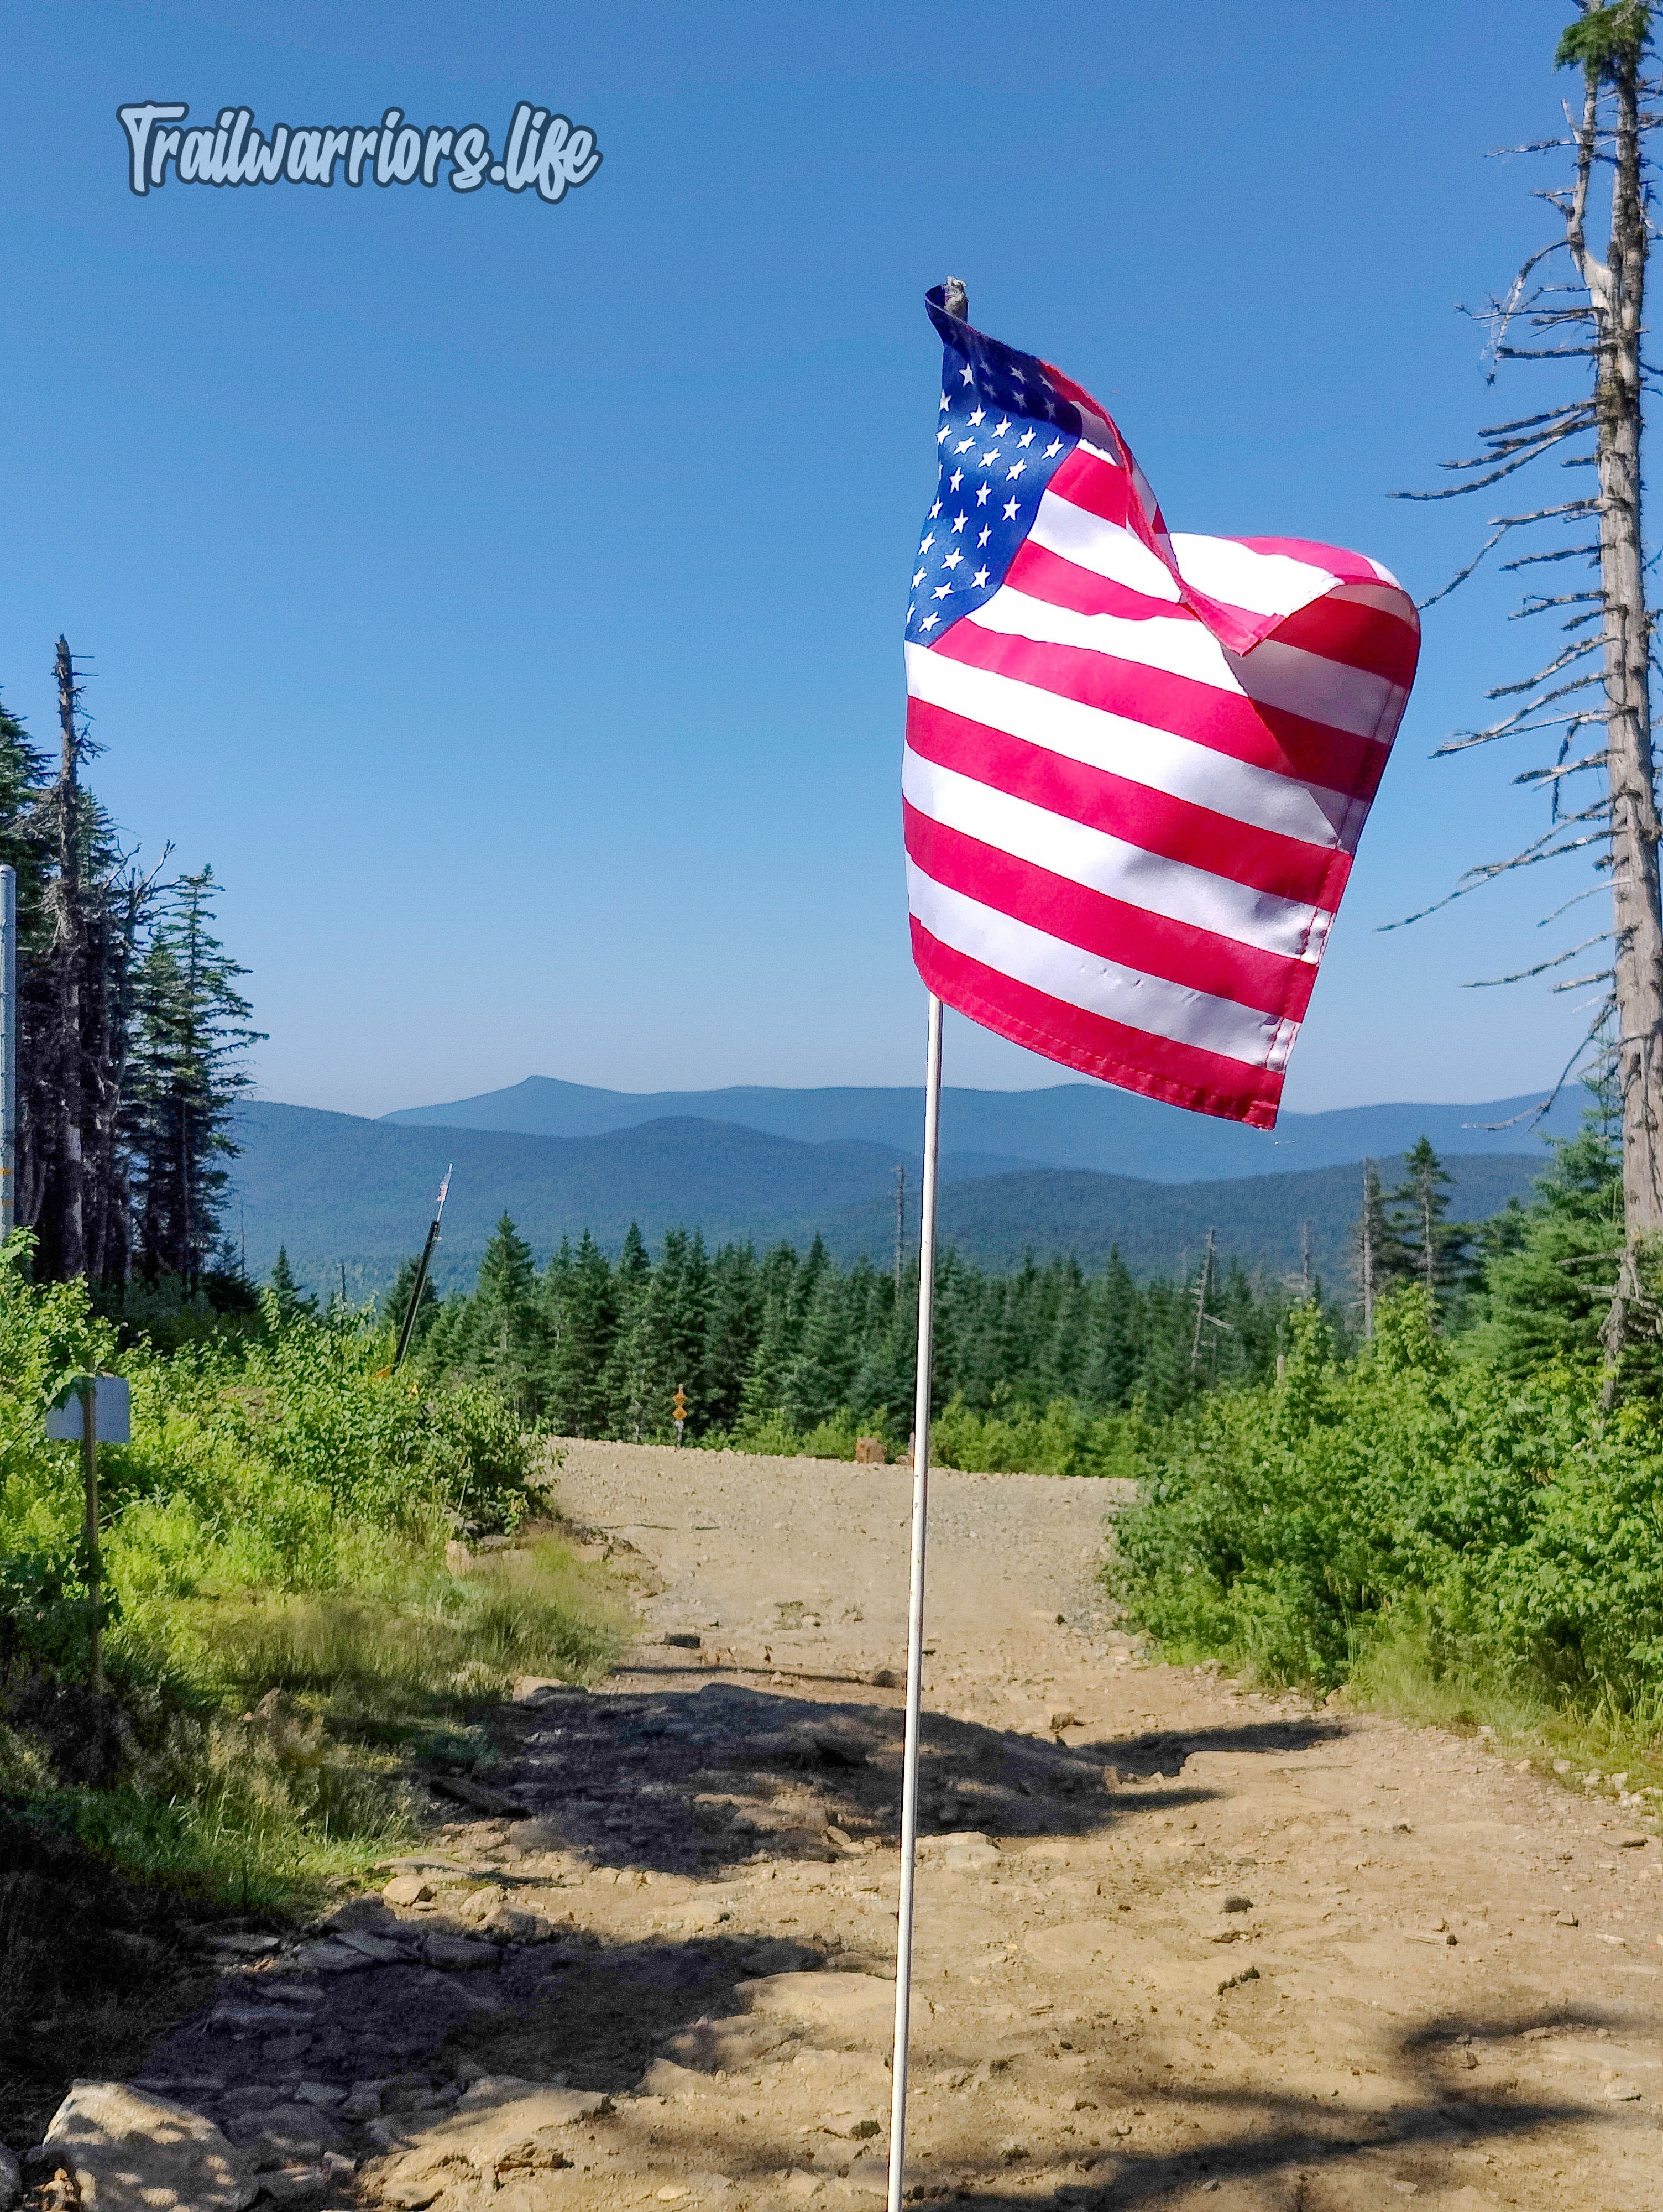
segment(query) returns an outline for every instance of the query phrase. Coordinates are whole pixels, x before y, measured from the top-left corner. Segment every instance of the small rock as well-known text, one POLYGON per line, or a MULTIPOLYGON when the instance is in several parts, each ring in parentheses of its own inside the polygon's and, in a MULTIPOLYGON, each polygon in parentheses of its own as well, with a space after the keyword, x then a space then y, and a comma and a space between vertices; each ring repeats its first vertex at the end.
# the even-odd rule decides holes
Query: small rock
POLYGON ((1079 1716, 1072 1709, 1065 1708, 1049 1712, 1047 1726, 1053 1735, 1068 1728, 1077 1728, 1082 1725, 1079 1716))
POLYGON ((302 2206, 319 2203, 331 2186, 332 2176, 321 2163, 276 2167, 261 2173, 262 2188, 273 2203, 281 2206, 302 2206))
POLYGON ((76 2084, 60 2105, 44 2136, 42 2149, 73 2171, 82 2206, 96 2212, 241 2212, 253 2202, 258 2185, 251 2165, 214 2123, 183 2106, 114 2082, 86 2081, 76 2084))
POLYGON ((882 1688, 893 1688, 898 1686, 899 1679, 895 1671, 887 1667, 881 1666, 872 1669, 867 1679, 871 1686, 882 1688))
POLYGON ((423 1953, 432 1966, 453 1970, 483 1969, 499 1966, 501 1959, 499 1948, 490 1942, 435 1933, 428 1937, 423 1946, 423 1953))
POLYGON ((459 1906, 459 1917, 467 1921, 476 1922, 487 1918, 495 1908, 506 1901, 507 1893, 500 1885, 488 1884, 470 1893, 459 1906))
POLYGON ((1613 2101, 1637 2101, 1642 2094, 1637 2087, 1617 2079, 1613 2079, 1604 2083, 1599 2093, 1603 2100, 1613 2101))
POLYGON ((381 1893, 388 1904, 397 1906, 408 1907, 432 1900, 435 1893, 431 1884, 422 1875, 411 1873, 396 1875, 385 1885, 381 1893))
POLYGON ((495 2180, 500 2168, 530 2169, 559 2167, 571 2163, 558 2139, 563 2131, 600 2112, 607 2101, 602 2094, 556 2088, 518 2078, 486 2076, 473 2082, 448 2118, 426 2132, 423 2141, 398 2162, 382 2189, 385 2201, 409 2212, 431 2203, 452 2180, 446 2168, 463 2161, 484 2182, 495 2180))
POLYGON ((382 2090, 379 2082, 362 2081, 352 2084, 341 2109, 342 2116, 350 2120, 362 2122, 376 2118, 381 2111, 382 2090))
POLYGON ((283 2102, 263 2114, 253 2114, 231 2123, 227 2130, 232 2139, 246 2149, 260 2169, 316 2162, 325 2149, 337 2147, 342 2139, 333 2122, 318 2106, 283 2102))
POLYGON ((303 1972, 339 1973, 364 1970, 370 1963, 369 1955, 344 1941, 328 1940, 307 1944, 301 1947, 295 1961, 297 1970, 303 1972))
POLYGON ((1229 1914, 1248 1911, 1253 1909, 1253 1900, 1243 1895, 1233 1894, 1225 1896, 1220 1902, 1219 1909, 1222 1913, 1229 1914))
POLYGON ((300 2082, 293 2092, 294 2100, 329 2110, 343 2104, 348 2094, 345 2088, 338 2085, 319 2082, 300 2082))
POLYGON ((347 1928, 338 1931, 338 1942, 374 1964, 388 1964, 398 1962, 408 1955, 404 1946, 362 1928, 347 1928))
POLYGON ((1559 1926, 1575 1928, 1580 1925, 1578 1917, 1568 1909, 1559 1911, 1556 1917, 1555 1924, 1559 1926))
POLYGON ((210 2015, 210 2025, 234 2033, 265 2033, 276 2027, 289 2028, 312 2025, 313 2014, 270 2005, 220 2003, 210 2015))
POLYGON ((701 1648, 701 1638, 698 1633, 690 1631, 683 1632, 672 1632, 665 1633, 661 1640, 663 1645, 677 1649, 696 1650, 701 1648))
POLYGON ((805 2200, 816 2195, 825 2185, 822 2179, 807 2169, 793 2168, 784 2185, 786 2195, 796 2200, 805 2200))
POLYGON ((9 2212, 21 2193, 21 2178, 20 2163, 12 2150, 0 2143, 0 2212, 9 2212))
POLYGON ((1617 1848, 1634 1849, 1642 1848, 1648 1840, 1645 1833, 1637 1830, 1621 1832, 1616 1839, 1617 1848))

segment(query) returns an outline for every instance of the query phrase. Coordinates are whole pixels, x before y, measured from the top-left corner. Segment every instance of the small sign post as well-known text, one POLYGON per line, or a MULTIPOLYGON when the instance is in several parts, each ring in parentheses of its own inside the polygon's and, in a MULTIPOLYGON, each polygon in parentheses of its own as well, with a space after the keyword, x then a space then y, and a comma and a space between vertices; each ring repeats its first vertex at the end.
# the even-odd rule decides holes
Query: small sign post
POLYGON ((103 1692, 101 1551, 100 1541, 97 1453, 99 1441, 124 1443, 130 1442, 130 1395, 126 1379, 111 1375, 76 1376, 47 1410, 45 1431, 49 1439, 80 1443, 85 1492, 85 1539, 91 1639, 91 1684, 95 1692, 103 1692))
POLYGON ((684 1429, 688 1409, 684 1385, 678 1384, 674 1396, 673 1416, 676 1430, 677 1448, 680 1448, 683 1443, 684 1429))

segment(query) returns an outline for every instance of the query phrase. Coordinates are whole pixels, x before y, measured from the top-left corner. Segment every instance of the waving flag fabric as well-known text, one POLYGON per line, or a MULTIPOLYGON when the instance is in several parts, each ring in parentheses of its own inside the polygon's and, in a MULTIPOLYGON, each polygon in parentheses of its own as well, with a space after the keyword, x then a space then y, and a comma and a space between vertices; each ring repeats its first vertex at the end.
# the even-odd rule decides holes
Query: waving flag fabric
POLYGON ((1419 629, 1412 603, 1388 572, 1368 558, 1297 538, 1213 538, 1172 533, 1118 428, 1089 394, 1053 368, 988 338, 947 313, 938 288, 927 303, 945 348, 939 429, 940 478, 917 556, 906 631, 909 702, 903 793, 913 952, 926 984, 944 1001, 1003 1036, 1071 1067, 1171 1103, 1271 1127, 1287 1061, 1415 671, 1419 629))

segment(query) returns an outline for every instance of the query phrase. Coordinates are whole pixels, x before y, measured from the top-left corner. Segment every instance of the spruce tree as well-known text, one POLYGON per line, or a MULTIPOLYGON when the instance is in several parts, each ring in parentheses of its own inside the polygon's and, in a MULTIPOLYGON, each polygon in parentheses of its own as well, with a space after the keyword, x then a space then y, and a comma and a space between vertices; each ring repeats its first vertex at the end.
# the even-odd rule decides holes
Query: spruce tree
POLYGON ((281 1325, 299 1316, 316 1315, 317 1301, 315 1295, 304 1292, 293 1273, 285 1246, 281 1245, 269 1279, 268 1290, 274 1316, 281 1325))
POLYGON ((1389 1195, 1387 1219, 1404 1255, 1407 1273, 1437 1302, 1459 1279, 1473 1237, 1471 1226, 1446 1221, 1453 1181, 1424 1134, 1405 1157, 1405 1177, 1389 1195))
POLYGON ((608 1410, 605 1376, 617 1334, 618 1314, 611 1270, 590 1231, 586 1228, 561 1288, 559 1334, 550 1350, 545 1404, 549 1415, 560 1434, 587 1437, 604 1434, 608 1410))
POLYGON ((229 1173, 225 1164, 240 1151, 232 1133, 235 1104, 253 1080, 244 1066, 246 1052, 264 1035, 250 1026, 252 1007, 235 986, 246 970, 231 958, 213 933, 215 880, 209 867, 169 885, 137 978, 137 1032, 124 1127, 136 1158, 134 1176, 138 1250, 146 1276, 173 1273, 194 1287, 222 1237, 222 1210, 229 1173))
POLYGON ((476 1372, 495 1383, 524 1420, 535 1419, 541 1409, 542 1385, 548 1357, 548 1323, 530 1246, 519 1236, 506 1212, 501 1218, 481 1263, 472 1316, 472 1363, 476 1372))

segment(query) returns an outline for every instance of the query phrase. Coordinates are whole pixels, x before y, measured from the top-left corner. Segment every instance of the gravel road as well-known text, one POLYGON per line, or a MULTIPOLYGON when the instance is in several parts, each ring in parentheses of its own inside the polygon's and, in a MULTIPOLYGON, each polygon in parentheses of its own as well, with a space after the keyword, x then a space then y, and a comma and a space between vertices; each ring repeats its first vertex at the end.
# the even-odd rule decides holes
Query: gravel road
MULTIPOLYGON (((1085 1481, 943 1474, 933 1481, 910 2191, 989 2208, 1081 2206, 1366 2212, 1413 2197, 1434 2206, 1650 2212, 1663 2194, 1663 1913, 1657 1836, 1460 1736, 1350 1714, 1147 1662, 1107 1615, 1093 1577, 1114 1490, 1085 1481)), ((646 1625, 622 1668, 595 1694, 526 1681, 501 1715, 498 1766, 433 1819, 432 1849, 397 1867, 388 1893, 349 1902, 307 1942, 230 1962, 214 2010, 181 2026, 153 2057, 155 2092, 221 2125, 280 2203, 467 2212, 604 2212, 650 2203, 877 2208, 887 2131, 909 1479, 901 1470, 577 1443, 554 1478, 562 1510, 633 1583, 646 1625)))

